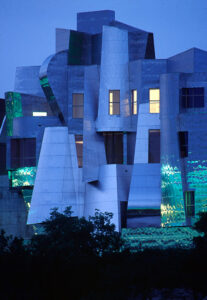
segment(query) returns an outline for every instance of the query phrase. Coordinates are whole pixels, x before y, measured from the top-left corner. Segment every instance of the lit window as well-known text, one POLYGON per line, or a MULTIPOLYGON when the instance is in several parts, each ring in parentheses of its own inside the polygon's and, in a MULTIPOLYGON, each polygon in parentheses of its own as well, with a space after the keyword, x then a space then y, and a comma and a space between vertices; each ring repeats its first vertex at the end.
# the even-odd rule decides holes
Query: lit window
POLYGON ((149 89, 149 97, 150 109, 150 113, 160 113, 160 89, 149 89))
POLYGON ((202 88, 182 88, 181 91, 181 107, 184 108, 195 108, 204 107, 204 88, 200 87, 202 88))
POLYGON ((120 113, 120 91, 118 90, 110 90, 109 93, 109 114, 112 115, 119 115, 120 113))
POLYGON ((76 151, 77 152, 78 166, 80 168, 82 168, 83 164, 83 135, 75 135, 76 151))
POLYGON ((132 90, 132 95, 131 96, 132 102, 131 100, 132 108, 132 114, 135 115, 137 114, 137 90, 132 90))
POLYGON ((83 118, 84 112, 84 94, 78 93, 73 93, 72 98, 73 98, 72 102, 73 100, 73 118, 83 118))
POLYGON ((178 131, 179 140, 180 154, 181 158, 187 157, 188 155, 188 132, 186 131, 180 131, 179 133, 178 131))
POLYGON ((149 130, 149 136, 148 159, 148 163, 160 163, 160 130, 149 130))
POLYGON ((42 117, 47 116, 47 112, 33 112, 33 116, 36 117, 42 117))

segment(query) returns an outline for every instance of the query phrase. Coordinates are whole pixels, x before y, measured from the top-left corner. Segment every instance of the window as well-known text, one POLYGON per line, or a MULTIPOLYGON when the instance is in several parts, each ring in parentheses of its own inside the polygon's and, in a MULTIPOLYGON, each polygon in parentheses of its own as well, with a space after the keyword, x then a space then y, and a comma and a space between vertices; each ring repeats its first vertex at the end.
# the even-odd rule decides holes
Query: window
POLYGON ((107 164, 123 164, 123 133, 119 132, 105 132, 104 135, 105 144, 105 148, 106 154, 107 164))
POLYGON ((77 153, 78 167, 81 168, 83 167, 83 135, 75 135, 76 151, 77 153))
POLYGON ((72 94, 73 108, 73 118, 83 118, 84 110, 84 94, 78 93, 74 93, 72 94))
POLYGON ((7 170, 6 169, 6 144, 4 143, 0 143, 0 172, 3 171, 7 170))
POLYGON ((47 112, 33 112, 33 116, 36 117, 43 117, 47 116, 47 112))
POLYGON ((149 130, 149 136, 148 159, 148 163, 160 163, 160 130, 149 130))
POLYGON ((22 139, 11 139, 11 168, 14 169, 21 167, 30 166, 36 166, 36 139, 34 138, 24 138, 22 139))
POLYGON ((187 157, 188 155, 188 132, 186 131, 180 131, 182 132, 178 132, 179 140, 180 156, 182 158, 187 157))
POLYGON ((191 217, 195 216, 195 202, 194 191, 186 191, 184 195, 185 200, 186 214, 187 217, 191 217))
POLYGON ((182 88, 181 91, 181 108, 195 108, 204 107, 204 88, 200 87, 201 88, 182 88))
POLYGON ((110 90, 109 93, 109 114, 112 115, 119 115, 120 113, 120 90, 110 90))
POLYGON ((149 99, 150 109, 150 113, 160 113, 160 89, 149 89, 149 99))
POLYGON ((133 115, 136 115, 137 113, 137 90, 132 90, 131 97, 132 112, 133 115))

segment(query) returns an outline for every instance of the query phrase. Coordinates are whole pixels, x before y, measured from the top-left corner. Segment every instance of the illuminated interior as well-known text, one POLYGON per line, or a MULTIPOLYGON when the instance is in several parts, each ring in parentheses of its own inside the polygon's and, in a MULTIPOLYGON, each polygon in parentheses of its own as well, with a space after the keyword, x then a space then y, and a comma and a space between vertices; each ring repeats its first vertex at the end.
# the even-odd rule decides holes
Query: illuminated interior
POLYGON ((120 113, 120 91, 118 90, 110 90, 109 93, 109 114, 112 115, 119 115, 120 113))
POLYGON ((36 117, 43 117, 47 116, 47 112, 33 112, 33 116, 36 117))
POLYGON ((160 113, 160 89, 149 89, 149 97, 150 109, 150 113, 160 113))
POLYGON ((20 187, 33 186, 35 180, 37 167, 23 167, 23 168, 19 168, 13 171, 8 171, 8 175, 11 183, 11 187, 20 187))
POLYGON ((137 90, 132 90, 132 114, 135 115, 137 114, 137 90))

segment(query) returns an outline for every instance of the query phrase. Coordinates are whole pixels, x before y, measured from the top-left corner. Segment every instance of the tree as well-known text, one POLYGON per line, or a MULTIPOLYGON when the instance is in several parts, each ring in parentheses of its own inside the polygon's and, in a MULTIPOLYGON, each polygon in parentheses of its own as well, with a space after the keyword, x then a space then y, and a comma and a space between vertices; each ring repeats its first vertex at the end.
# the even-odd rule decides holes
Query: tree
POLYGON ((37 255, 53 257, 64 257, 70 260, 75 257, 95 255, 99 256, 105 253, 118 252, 122 244, 122 241, 119 233, 115 231, 115 225, 111 224, 112 214, 106 212, 102 213, 96 210, 95 215, 86 220, 83 216, 82 218, 72 217, 71 207, 67 207, 64 213, 60 213, 57 208, 53 209, 49 219, 42 223, 44 229, 44 233, 40 235, 36 235, 33 237, 29 246, 30 251, 33 255, 37 255))
POLYGON ((197 231, 202 233, 204 234, 203 236, 195 237, 194 237, 193 241, 196 248, 202 249, 206 249, 207 247, 207 212, 200 212, 199 215, 200 216, 199 220, 195 223, 194 227, 197 231))

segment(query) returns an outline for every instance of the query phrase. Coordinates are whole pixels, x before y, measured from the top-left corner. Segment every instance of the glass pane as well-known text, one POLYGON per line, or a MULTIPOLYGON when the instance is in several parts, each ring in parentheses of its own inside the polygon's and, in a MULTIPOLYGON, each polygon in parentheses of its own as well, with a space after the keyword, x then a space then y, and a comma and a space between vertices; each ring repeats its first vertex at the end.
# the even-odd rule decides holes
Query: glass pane
POLYGON ((33 112, 33 116, 36 117, 43 117, 47 116, 47 112, 33 112))
POLYGON ((113 115, 120 114, 120 104, 118 103, 113 103, 113 114, 115 114, 113 115))
POLYGON ((148 159, 149 163, 160 163, 160 130, 150 130, 149 133, 149 144, 148 155, 148 159))
POLYGON ((80 169, 83 165, 83 136, 81 135, 75 135, 76 150, 77 154, 78 166, 80 169))
POLYGON ((73 94, 73 105, 83 105, 84 95, 80 93, 77 93, 73 94))
POLYGON ((182 96, 182 108, 187 108, 187 97, 186 96, 182 96))
POLYGON ((150 113, 159 113, 160 111, 160 105, 158 101, 158 103, 152 102, 150 102, 150 113))
POLYGON ((132 114, 137 114, 137 90, 132 90, 132 114))
POLYGON ((194 88, 194 94, 197 95, 204 95, 204 88, 202 87, 200 88, 194 88))
POLYGON ((150 101, 156 100, 160 100, 160 89, 150 89, 149 92, 149 97, 150 101))
POLYGON ((193 108, 194 106, 194 97, 192 96, 187 96, 187 107, 189 108, 193 108))
POLYGON ((120 91, 118 90, 113 90, 109 91, 109 114, 111 115, 115 115, 120 114, 120 91))
POLYGON ((73 106, 73 118, 83 118, 83 106, 73 106))
POLYGON ((204 107, 204 96, 194 96, 194 107, 199 108, 200 107, 204 107))

